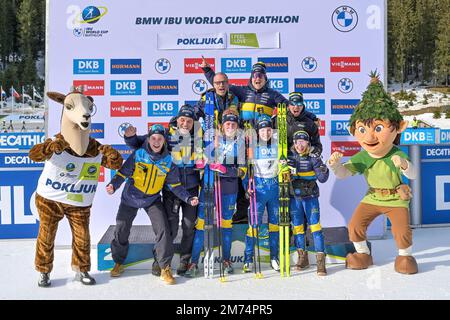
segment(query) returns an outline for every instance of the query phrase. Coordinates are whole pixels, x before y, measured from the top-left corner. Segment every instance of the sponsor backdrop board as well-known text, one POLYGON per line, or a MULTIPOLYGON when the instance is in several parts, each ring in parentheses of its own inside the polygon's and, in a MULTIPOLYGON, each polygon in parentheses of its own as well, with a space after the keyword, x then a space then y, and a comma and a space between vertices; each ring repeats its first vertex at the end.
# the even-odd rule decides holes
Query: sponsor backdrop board
MULTIPOLYGON (((294 90, 304 92, 308 109, 320 116, 324 159, 328 158, 332 150, 342 150, 348 156, 357 151, 352 138, 346 134, 347 120, 369 82, 369 71, 376 69, 381 73, 381 79, 385 79, 385 0, 357 1, 296 2, 285 0, 261 4, 255 1, 230 0, 219 10, 213 11, 201 1, 172 0, 160 2, 138 0, 106 2, 70 0, 49 0, 48 11, 47 90, 65 92, 74 84, 85 84, 95 100, 96 108, 93 133, 101 142, 119 146, 126 154, 122 136, 127 124, 135 124, 140 134, 145 134, 150 123, 167 123, 185 101, 197 101, 205 90, 210 87, 199 67, 202 54, 216 71, 226 72, 233 84, 243 85, 247 83, 252 64, 262 60, 266 63, 271 87, 285 95, 294 90)), ((366 187, 362 177, 338 181, 331 175, 329 181, 321 187, 322 226, 327 227, 342 226, 347 224, 366 187)), ((105 183, 101 183, 92 208, 91 229, 93 243, 98 241, 108 226, 114 224, 121 191, 110 197, 103 188, 111 177, 111 170, 105 170, 105 183)), ((48 135, 52 136, 59 131, 61 106, 49 101, 48 135)), ((56 243, 70 245, 71 238, 67 223, 63 222, 56 243)), ((370 228, 370 235, 377 236, 383 234, 383 222, 380 218, 370 228)), ((135 219, 137 224, 148 224, 147 216, 142 213, 135 219)))

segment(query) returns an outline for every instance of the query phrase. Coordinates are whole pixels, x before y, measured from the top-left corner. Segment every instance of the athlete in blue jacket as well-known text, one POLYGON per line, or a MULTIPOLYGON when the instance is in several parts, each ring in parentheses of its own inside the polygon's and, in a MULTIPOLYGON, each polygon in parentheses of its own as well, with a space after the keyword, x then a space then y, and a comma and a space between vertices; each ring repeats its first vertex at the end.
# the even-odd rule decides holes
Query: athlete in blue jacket
POLYGON ((174 251, 168 219, 161 201, 160 191, 165 186, 183 201, 193 206, 198 205, 198 198, 191 196, 181 184, 179 174, 178 167, 173 163, 172 158, 167 149, 165 141, 165 130, 162 125, 158 124, 152 126, 149 132, 147 142, 144 146, 131 154, 107 186, 107 192, 111 194, 118 190, 123 182, 127 179, 125 185, 116 219, 115 236, 111 244, 112 256, 115 264, 110 276, 119 276, 123 271, 123 263, 127 256, 129 244, 128 239, 133 221, 139 209, 144 208, 149 216, 155 233, 156 241, 155 246, 156 258, 161 269, 161 279, 169 284, 174 284, 175 280, 172 275, 170 266, 174 251))
POLYGON ((297 264, 297 269, 301 270, 309 267, 308 255, 305 246, 305 234, 304 221, 305 215, 311 231, 315 247, 317 263, 317 275, 326 275, 324 239, 320 222, 319 195, 319 189, 316 180, 322 183, 327 182, 329 175, 329 170, 319 157, 310 156, 310 137, 306 131, 297 131, 293 136, 293 145, 288 156, 288 163, 291 170, 291 178, 293 193, 290 200, 290 211, 296 245, 299 257, 297 264))
MULTIPOLYGON (((269 245, 270 249, 270 265, 274 270, 279 271, 279 260, 278 256, 279 236, 278 218, 279 212, 278 168, 278 146, 272 135, 272 124, 271 119, 267 116, 263 115, 259 119, 256 127, 258 135, 258 142, 255 146, 253 163, 254 169, 254 176, 256 191, 256 201, 258 221, 258 225, 262 225, 262 220, 265 209, 267 209, 268 217, 269 245)), ((251 225, 251 219, 249 216, 249 227, 247 231, 243 272, 251 272, 253 262, 255 234, 254 226, 251 225)), ((243 182, 244 188, 250 193, 248 186, 249 178, 247 174, 243 182)), ((253 161, 249 158, 248 161, 253 161)))
MULTIPOLYGON (((236 209, 236 202, 237 198, 239 177, 245 175, 245 150, 243 138, 239 134, 238 127, 239 119, 236 111, 231 109, 223 111, 222 122, 222 129, 224 136, 219 137, 219 144, 215 150, 218 154, 216 163, 209 164, 211 170, 219 172, 221 192, 222 216, 222 228, 223 264, 225 273, 229 274, 234 272, 230 259, 231 257, 232 232, 232 216, 236 209)), ((199 212, 194 240, 191 262, 188 270, 184 275, 188 277, 195 277, 198 273, 198 263, 200 255, 204 242, 205 204, 204 200, 205 196, 201 191, 200 196, 199 212)))

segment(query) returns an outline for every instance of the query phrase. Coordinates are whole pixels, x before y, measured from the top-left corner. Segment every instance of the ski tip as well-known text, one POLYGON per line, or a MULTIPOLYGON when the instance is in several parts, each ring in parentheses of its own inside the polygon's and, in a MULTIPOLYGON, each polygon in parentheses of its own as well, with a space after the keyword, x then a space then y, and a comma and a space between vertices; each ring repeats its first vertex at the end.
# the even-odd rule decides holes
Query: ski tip
POLYGON ((255 276, 256 279, 263 279, 264 278, 263 274, 259 272, 259 274, 258 272, 255 276))
POLYGON ((221 277, 220 280, 221 283, 227 282, 227 278, 225 277, 221 277))

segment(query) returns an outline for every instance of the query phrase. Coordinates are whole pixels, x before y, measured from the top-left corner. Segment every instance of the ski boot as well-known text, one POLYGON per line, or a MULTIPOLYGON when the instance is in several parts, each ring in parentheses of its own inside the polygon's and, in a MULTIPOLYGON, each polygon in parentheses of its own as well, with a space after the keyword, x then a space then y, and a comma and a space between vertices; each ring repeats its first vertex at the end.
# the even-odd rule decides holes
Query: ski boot
POLYGON ((184 276, 189 278, 193 278, 197 276, 199 272, 199 269, 197 265, 198 264, 192 263, 190 264, 189 264, 187 269, 185 273, 184 272, 184 276))
POLYGON ((223 265, 224 270, 225 274, 231 274, 235 271, 234 270, 232 266, 232 264, 230 260, 224 260, 223 265))
POLYGON ((279 272, 280 272, 279 260, 276 258, 272 258, 270 261, 271 268, 276 271, 279 272))
POLYGON ((243 267, 243 271, 244 273, 248 273, 252 272, 253 268, 253 263, 251 262, 248 262, 244 263, 243 267))
POLYGON ((88 272, 77 272, 76 275, 75 280, 80 282, 85 285, 95 285, 96 283, 95 279, 94 278, 90 276, 88 272))
POLYGON ((177 275, 182 276, 185 274, 188 269, 189 264, 185 262, 180 262, 180 263, 176 271, 177 275))
POLYGON ((49 287, 51 284, 50 277, 50 273, 40 273, 39 281, 38 282, 38 286, 41 287, 49 287))
POLYGON ((157 276, 161 276, 161 269, 159 265, 159 264, 156 259, 155 259, 152 265, 152 275, 157 276))

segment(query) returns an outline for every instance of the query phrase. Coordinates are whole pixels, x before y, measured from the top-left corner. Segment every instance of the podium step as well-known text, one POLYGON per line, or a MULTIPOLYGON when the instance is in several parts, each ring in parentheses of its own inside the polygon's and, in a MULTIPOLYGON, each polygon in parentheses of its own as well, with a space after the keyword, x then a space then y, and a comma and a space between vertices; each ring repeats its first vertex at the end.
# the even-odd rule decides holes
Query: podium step
MULTIPOLYGON (((123 264, 128 268, 150 270, 153 262, 153 249, 155 242, 155 235, 151 225, 134 225, 131 230, 129 240, 130 244, 127 258, 123 264)), ((348 253, 355 251, 354 247, 348 238, 348 232, 346 227, 334 227, 330 228, 323 228, 325 243, 325 250, 327 253, 327 263, 345 263, 345 258, 348 253)), ((114 237, 114 232, 115 226, 111 224, 97 245, 98 258, 98 271, 111 270, 115 264, 113 263, 110 244, 114 237)), ((235 224, 233 227, 233 240, 231 254, 231 260, 237 269, 241 268, 243 264, 245 245, 245 238, 248 225, 242 224, 235 224)), ((265 225, 260 227, 260 244, 261 262, 268 263, 270 259, 269 240, 269 236, 267 226, 265 225)), ((172 261, 172 267, 177 268, 179 261, 180 243, 182 234, 181 227, 180 228, 174 242, 175 255, 172 261)), ((306 237, 309 243, 307 247, 311 264, 315 264, 315 256, 314 247, 310 232, 308 231, 306 237)), ((297 257, 296 248, 291 240, 291 266, 297 262, 297 257)), ((218 242, 216 237, 215 241, 216 253, 216 257, 218 257, 218 252, 217 248, 218 242)), ((203 264, 203 253, 200 259, 200 264, 203 264)))

